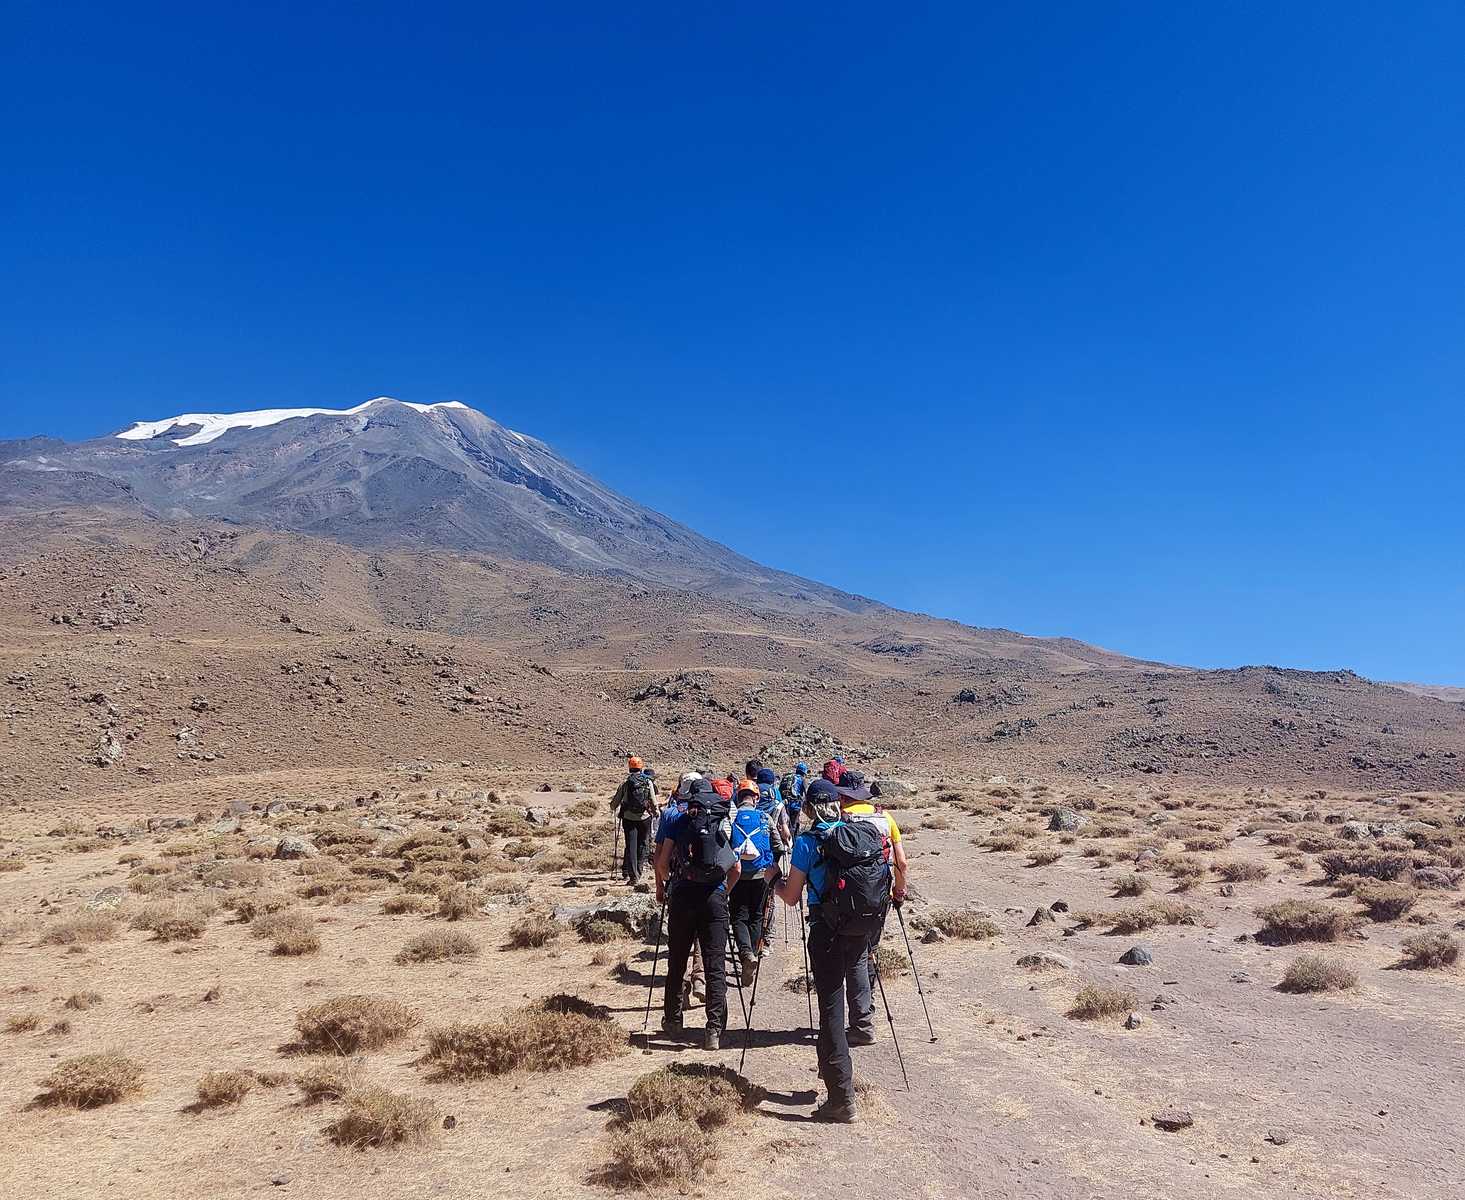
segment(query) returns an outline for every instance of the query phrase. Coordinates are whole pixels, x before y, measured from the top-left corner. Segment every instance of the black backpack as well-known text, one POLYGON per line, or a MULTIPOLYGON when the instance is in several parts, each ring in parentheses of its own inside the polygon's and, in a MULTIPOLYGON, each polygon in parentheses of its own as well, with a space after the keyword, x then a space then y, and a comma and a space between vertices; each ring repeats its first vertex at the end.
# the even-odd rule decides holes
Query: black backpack
POLYGON ((819 918, 836 933, 848 935, 868 935, 878 932, 883 926, 891 894, 890 869, 886 859, 884 835, 874 823, 866 821, 839 822, 815 833, 826 869, 824 887, 820 893, 819 918))
POLYGON ((702 884, 712 884, 722 881, 727 871, 724 850, 727 843, 720 828, 726 813, 693 799, 689 806, 676 832, 676 875, 679 880, 702 884))
POLYGON ((628 778, 628 790, 621 807, 621 818, 628 821, 641 821, 650 816, 655 803, 652 785, 648 778, 639 773, 628 778))

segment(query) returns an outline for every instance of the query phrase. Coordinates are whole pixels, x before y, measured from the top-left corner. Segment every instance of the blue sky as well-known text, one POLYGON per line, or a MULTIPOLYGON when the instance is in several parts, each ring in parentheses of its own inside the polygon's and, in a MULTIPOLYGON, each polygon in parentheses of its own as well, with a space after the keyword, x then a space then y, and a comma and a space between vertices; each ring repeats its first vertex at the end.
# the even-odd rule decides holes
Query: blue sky
POLYGON ((759 559, 906 607, 1198 665, 1350 666, 1374 677, 1465 683, 1465 515, 1461 397, 1465 368, 1465 10, 1456 4, 526 5, 73 4, 12 4, 0 68, 0 150, 9 180, 0 199, 0 435, 86 436, 185 410, 459 399, 550 442, 615 487, 759 559))

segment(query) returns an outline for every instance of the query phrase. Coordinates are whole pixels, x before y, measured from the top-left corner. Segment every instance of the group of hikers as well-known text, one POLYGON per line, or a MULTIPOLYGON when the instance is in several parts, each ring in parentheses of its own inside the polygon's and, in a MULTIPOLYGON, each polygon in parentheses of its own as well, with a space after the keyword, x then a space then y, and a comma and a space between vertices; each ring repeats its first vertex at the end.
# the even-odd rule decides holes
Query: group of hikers
POLYGON ((684 772, 664 802, 657 796, 655 772, 635 755, 610 804, 626 839, 620 868, 628 885, 638 884, 649 862, 654 874, 656 896, 666 915, 667 960, 661 1029, 675 1036, 683 1030, 683 1012, 696 998, 705 1000, 704 1048, 718 1051, 727 1025, 726 955, 731 943, 739 985, 755 981, 760 961, 770 952, 777 901, 807 914, 806 954, 819 1009, 817 1044, 819 1071, 829 1095, 813 1115, 820 1120, 848 1123, 857 1120, 850 1048, 874 1043, 875 953, 889 910, 904 903, 909 869, 897 822, 874 803, 880 790, 836 755, 812 778, 804 761, 782 776, 755 758, 741 772, 719 775, 710 770, 684 772))

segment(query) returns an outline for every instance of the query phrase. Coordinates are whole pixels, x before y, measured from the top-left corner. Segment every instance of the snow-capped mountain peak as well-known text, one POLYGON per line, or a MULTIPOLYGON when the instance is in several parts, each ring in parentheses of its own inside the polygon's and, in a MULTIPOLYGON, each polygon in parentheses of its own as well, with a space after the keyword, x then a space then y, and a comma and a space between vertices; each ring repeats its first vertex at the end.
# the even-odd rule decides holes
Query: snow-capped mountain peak
POLYGON ((429 404, 395 401, 390 397, 378 397, 346 410, 323 408, 290 408, 266 409, 232 413, 189 413, 155 421, 140 421, 114 436, 124 440, 149 440, 175 429, 199 428, 185 437, 170 439, 177 446, 196 446, 214 441, 233 428, 262 428, 295 418, 314 416, 333 416, 344 417, 359 414, 371 406, 382 402, 399 403, 423 413, 446 408, 467 409, 467 405, 457 401, 429 404))

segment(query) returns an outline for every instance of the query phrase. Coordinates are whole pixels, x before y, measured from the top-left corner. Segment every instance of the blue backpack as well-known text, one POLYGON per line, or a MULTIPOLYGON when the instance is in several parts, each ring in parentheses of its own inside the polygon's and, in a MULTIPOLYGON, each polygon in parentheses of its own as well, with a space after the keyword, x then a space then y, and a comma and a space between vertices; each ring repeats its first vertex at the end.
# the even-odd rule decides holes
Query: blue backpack
POLYGON ((759 808, 739 808, 733 816, 732 848, 738 855, 743 871, 749 873, 765 869, 773 864, 774 860, 766 816, 759 808))

